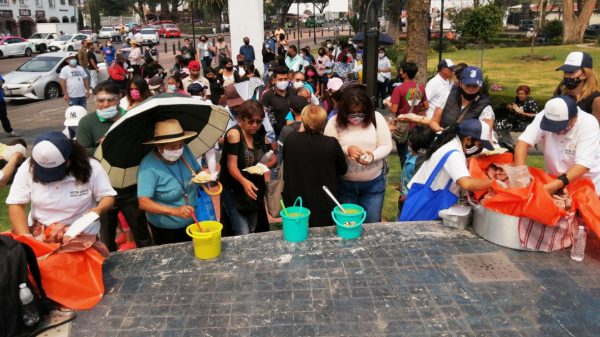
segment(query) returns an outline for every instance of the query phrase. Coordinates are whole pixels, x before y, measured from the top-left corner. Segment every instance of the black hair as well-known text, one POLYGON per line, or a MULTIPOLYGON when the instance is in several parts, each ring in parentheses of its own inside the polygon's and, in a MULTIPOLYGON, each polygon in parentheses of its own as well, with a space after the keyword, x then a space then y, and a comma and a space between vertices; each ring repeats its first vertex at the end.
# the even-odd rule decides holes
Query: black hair
POLYGON ((233 62, 231 58, 225 57, 226 58, 221 58, 220 64, 220 68, 225 68, 226 64, 231 63, 232 63, 233 66, 233 62))
POLYGON ((291 45, 287 48, 290 49, 294 50, 297 54, 298 51, 296 46, 295 45, 291 45))
POLYGON ((413 62, 408 61, 402 63, 401 67, 400 67, 403 73, 407 74, 408 77, 411 81, 415 77, 418 71, 418 66, 417 64, 413 62))
POLYGON ((458 133, 459 129, 459 123, 454 123, 448 127, 434 140, 426 151, 425 160, 431 159, 432 154, 436 152, 440 148, 447 143, 453 140, 458 135, 461 140, 466 138, 458 133))
POLYGON ((288 68, 284 66, 278 66, 273 69, 273 76, 270 78, 275 78, 277 74, 278 75, 287 75, 289 72, 288 68))
POLYGON ((255 115, 260 115, 263 119, 265 115, 263 106, 261 103, 255 100, 248 100, 243 102, 237 110, 237 115, 240 120, 242 119, 247 120, 251 119, 255 115))
POLYGON ((132 78, 132 80, 128 83, 127 88, 126 95, 129 102, 134 102, 134 101, 131 96, 130 93, 131 84, 135 84, 138 89, 139 90, 141 95, 142 101, 145 100, 151 96, 152 96, 147 83, 145 79, 138 75, 137 75, 132 78))
POLYGON ((290 99, 290 108, 293 114, 293 115, 297 116, 301 114, 303 109, 308 105, 309 105, 305 98, 300 96, 292 96, 290 99))
POLYGON ((428 149, 432 142, 434 138, 434 134, 432 130, 427 126, 419 125, 412 129, 408 139, 410 146, 413 151, 417 152, 422 149, 424 150, 428 149))
MULTIPOLYGON (((69 141, 71 148, 71 153, 69 158, 70 164, 67 168, 66 175, 72 174, 75 178, 78 184, 85 184, 89 182, 92 172, 92 168, 90 162, 90 157, 87 152, 86 148, 79 144, 76 140, 70 139, 69 141)), ((36 160, 30 159, 30 169, 32 173, 32 178, 34 182, 46 184, 38 179, 33 168, 36 160)))
POLYGON ((100 92, 105 92, 116 95, 119 95, 119 90, 110 80, 106 80, 101 82, 100 82, 96 85, 95 90, 96 94, 100 92))
POLYGON ((365 117, 362 123, 362 127, 365 127, 375 122, 375 107, 371 99, 364 88, 357 86, 350 88, 344 89, 337 106, 338 107, 336 121, 338 128, 345 129, 348 125, 348 116, 351 112, 349 111, 354 107, 359 105, 362 109, 365 117))
POLYGON ((167 80, 167 82, 169 78, 173 78, 178 84, 178 89, 183 89, 182 78, 181 73, 177 71, 173 73, 167 80))
POLYGON ((277 55, 275 58, 275 61, 281 66, 285 66, 285 56, 281 55, 277 55))

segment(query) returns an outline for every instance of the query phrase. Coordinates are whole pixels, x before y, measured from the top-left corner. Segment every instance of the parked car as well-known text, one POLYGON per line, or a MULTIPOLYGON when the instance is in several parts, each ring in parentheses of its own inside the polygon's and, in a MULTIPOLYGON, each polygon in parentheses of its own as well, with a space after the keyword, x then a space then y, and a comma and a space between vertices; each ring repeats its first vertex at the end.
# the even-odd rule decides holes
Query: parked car
POLYGON ((80 30, 79 33, 82 34, 87 35, 89 40, 91 40, 93 35, 93 31, 88 29, 83 29, 85 30, 80 30))
POLYGON ((35 46, 35 50, 39 51, 39 52, 43 53, 47 51, 48 47, 55 39, 58 35, 59 34, 53 33, 33 33, 28 39, 28 41, 33 42, 35 46))
POLYGON ((178 38, 181 37, 181 33, 177 26, 173 23, 165 23, 164 25, 163 23, 159 31, 159 35, 165 38, 174 37, 178 38))
POLYGON ((146 28, 148 29, 142 29, 140 32, 142 39, 141 44, 144 45, 152 45, 157 44, 161 41, 159 41, 159 35, 157 30, 153 29, 146 28))
POLYGON ((69 34, 63 35, 57 38, 49 45, 48 50, 53 52, 58 51, 73 51, 77 50, 81 48, 82 41, 86 40, 88 37, 86 34, 69 34))
POLYGON ((131 33, 135 34, 139 32, 141 31, 139 30, 141 30, 143 26, 141 25, 137 25, 131 28, 131 33))
MULTIPOLYGON (((49 99, 61 96, 61 90, 59 82, 59 75, 60 71, 66 64, 66 58, 75 52, 68 52, 60 51, 38 55, 30 59, 15 70, 3 76, 5 81, 3 86, 5 98, 10 99, 18 100, 27 99, 49 99)), ((109 79, 105 63, 98 63, 99 71, 98 78, 98 82, 109 79)))
POLYGON ((600 24, 591 24, 593 25, 589 25, 586 29, 584 35, 588 37, 596 37, 599 33, 600 35, 600 24))
POLYGON ((527 19, 523 19, 525 20, 520 20, 519 25, 519 29, 522 30, 528 30, 531 28, 535 28, 535 24, 533 20, 527 19))
POLYGON ((11 56, 18 55, 31 56, 35 48, 35 44, 23 38, 15 36, 4 36, 0 38, 0 57, 11 56))
POLYGON ((115 31, 113 27, 103 27, 99 30, 98 35, 98 37, 101 38, 110 39, 114 36, 118 35, 120 33, 116 31, 115 31))

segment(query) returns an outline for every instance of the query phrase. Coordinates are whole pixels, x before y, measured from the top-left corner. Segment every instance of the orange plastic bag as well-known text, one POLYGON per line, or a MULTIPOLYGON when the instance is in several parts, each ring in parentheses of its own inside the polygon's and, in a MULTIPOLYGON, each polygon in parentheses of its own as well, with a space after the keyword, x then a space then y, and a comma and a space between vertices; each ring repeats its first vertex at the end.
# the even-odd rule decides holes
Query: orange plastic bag
MULTIPOLYGON (((526 217, 542 224, 552 226, 556 224, 562 216, 567 214, 564 210, 560 210, 554 203, 551 196, 544 188, 544 184, 552 180, 548 174, 541 170, 529 167, 529 171, 533 179, 532 183, 527 187, 521 188, 503 188, 495 182, 492 183, 492 189, 496 194, 490 198, 483 200, 482 205, 487 208, 500 213, 520 217, 526 217)), ((485 173, 491 163, 512 163, 512 154, 506 153, 501 155, 474 157, 469 160, 469 168, 472 176, 480 178, 488 178, 485 173)), ((475 194, 476 199, 480 199, 487 191, 481 191, 475 194)))
POLYGON ((579 179, 570 184, 567 188, 568 192, 572 197, 572 209, 577 211, 589 229, 591 229, 596 235, 600 237, 600 199, 596 193, 593 183, 587 179, 579 179))
POLYGON ((102 299, 104 292, 102 273, 102 265, 105 259, 96 250, 90 248, 77 252, 63 252, 43 257, 58 248, 60 244, 53 244, 41 242, 30 237, 8 233, 2 233, 28 245, 33 249, 38 259, 38 263, 41 274, 43 287, 46 293, 47 297, 68 308, 79 310, 90 309, 102 299))

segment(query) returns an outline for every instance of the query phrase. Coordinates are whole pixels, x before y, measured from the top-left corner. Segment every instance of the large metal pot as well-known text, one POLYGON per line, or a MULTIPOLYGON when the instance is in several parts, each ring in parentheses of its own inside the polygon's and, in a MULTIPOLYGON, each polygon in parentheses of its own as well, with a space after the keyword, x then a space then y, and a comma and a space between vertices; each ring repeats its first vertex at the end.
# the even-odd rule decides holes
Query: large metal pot
POLYGON ((509 248, 520 250, 531 250, 521 245, 519 237, 519 218, 495 212, 484 207, 478 204, 472 204, 474 212, 473 217, 473 230, 484 239, 493 243, 509 248))

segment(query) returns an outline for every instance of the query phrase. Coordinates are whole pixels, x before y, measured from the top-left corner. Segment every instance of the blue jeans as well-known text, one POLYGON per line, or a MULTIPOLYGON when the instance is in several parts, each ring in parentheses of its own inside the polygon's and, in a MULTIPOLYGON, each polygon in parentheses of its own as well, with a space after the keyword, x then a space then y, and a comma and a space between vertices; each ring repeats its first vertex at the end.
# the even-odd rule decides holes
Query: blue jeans
POLYGON ((351 203, 359 205, 363 207, 367 213, 365 222, 368 223, 380 222, 385 193, 386 181, 385 173, 383 172, 377 177, 370 181, 356 182, 339 179, 339 194, 342 203, 351 203))
POLYGON ((85 96, 81 97, 70 97, 68 102, 69 106, 73 106, 76 105, 81 106, 87 109, 87 100, 85 96))
MULTIPOLYGON (((234 235, 244 235, 255 231, 257 225, 258 213, 252 213, 248 215, 244 215, 239 212, 236 207, 235 196, 235 192, 229 188, 223 188, 220 198, 221 212, 225 212, 231 224, 232 230, 234 235)), ((241 193, 246 193, 242 191, 241 193)))

